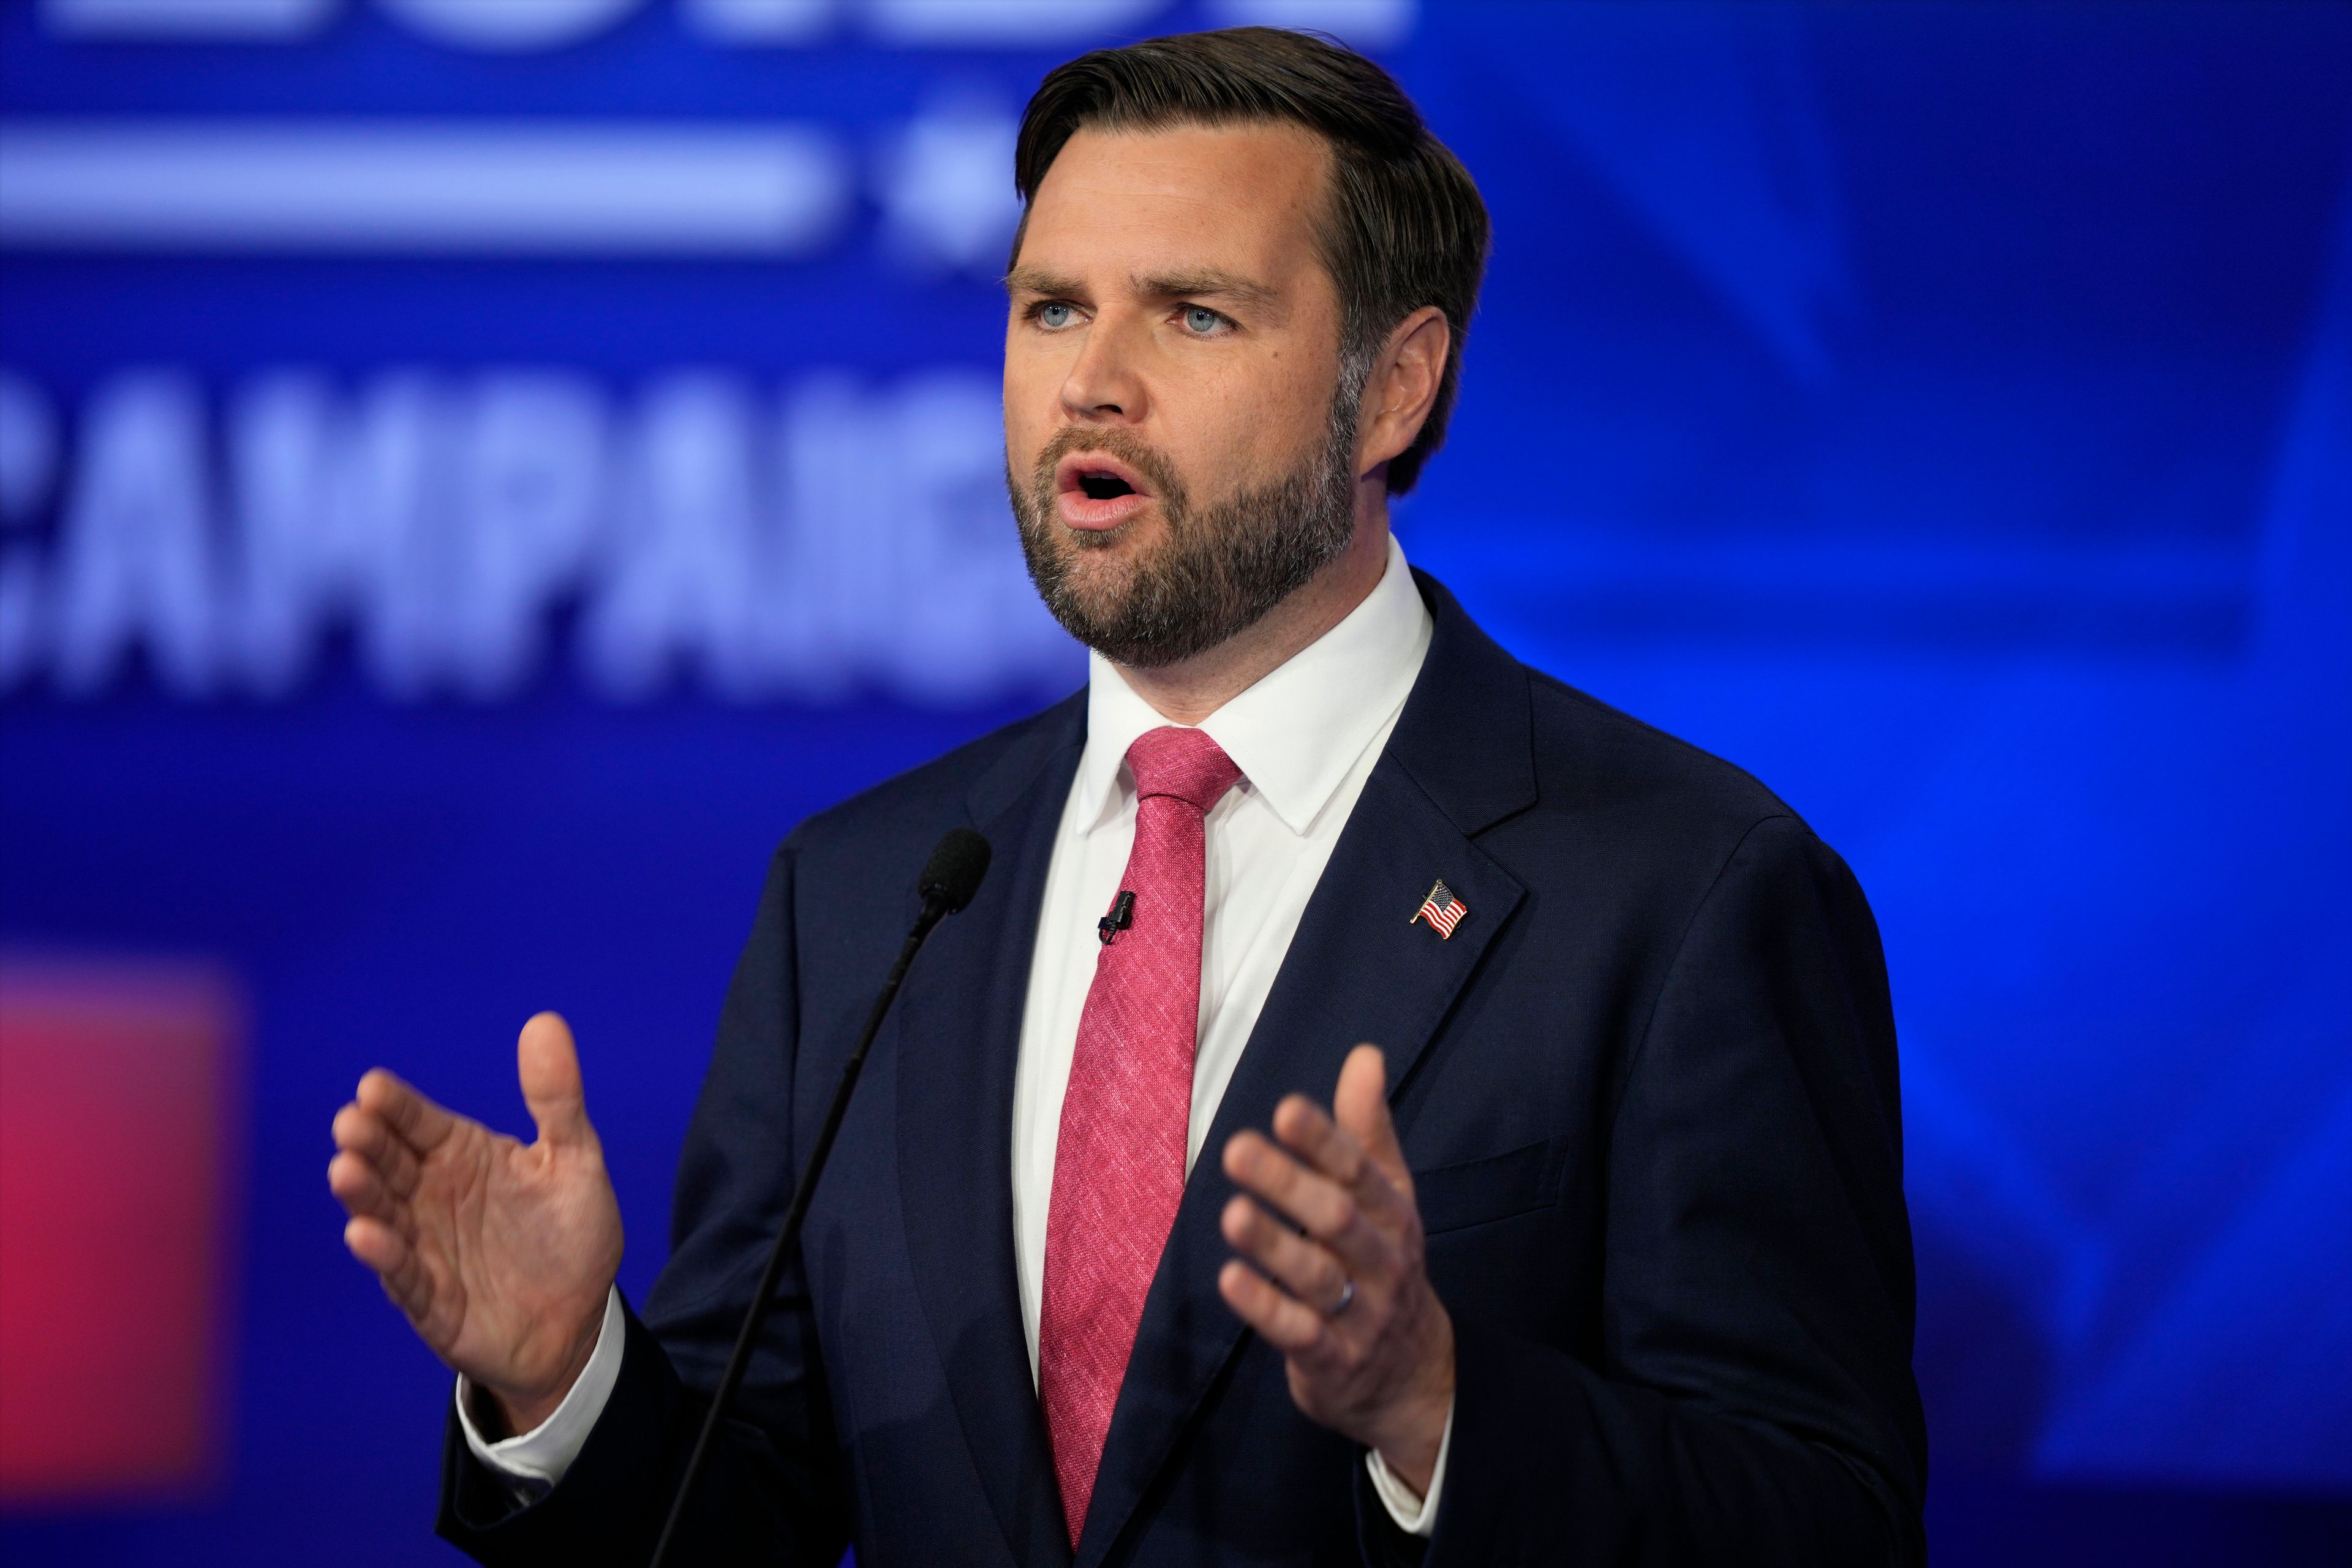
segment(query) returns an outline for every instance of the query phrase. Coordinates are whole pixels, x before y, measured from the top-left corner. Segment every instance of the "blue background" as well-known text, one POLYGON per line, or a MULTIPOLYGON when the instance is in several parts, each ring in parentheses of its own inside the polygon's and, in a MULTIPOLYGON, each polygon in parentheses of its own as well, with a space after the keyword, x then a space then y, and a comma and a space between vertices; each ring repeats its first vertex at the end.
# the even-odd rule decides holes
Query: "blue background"
MULTIPOLYGON (((1643 6, 1429 4, 1341 8, 1481 181, 1497 236, 1451 440, 1400 516, 1404 545, 1522 658, 1750 769, 1796 806, 1855 867, 1884 926, 1900 1026, 1937 1549, 1941 1563, 2342 1561, 2352 1530, 2352 6, 1643 6)), ((20 946, 221 959, 243 979, 254 1013, 228 1463, 206 1497, 12 1516, 0 1544, 11 1563, 445 1562, 427 1534, 447 1378, 344 1252, 323 1179, 328 1120, 365 1066, 388 1062, 445 1100, 520 1130, 512 1030, 542 1005, 572 1018, 631 1237, 622 1284, 641 1296, 661 1260, 669 1172, 769 847, 803 815, 1067 690, 1078 662, 1007 620, 1024 653, 990 679, 942 694, 866 648, 738 690, 687 658, 628 701, 577 662, 594 577, 550 595, 544 659, 492 696, 395 691, 341 630, 288 691, 181 690, 145 656, 74 688, 26 647, 0 701, 0 940, 20 946)), ((0 232, 0 367, 55 415, 55 473, 0 521, 0 568, 47 593, 68 533, 89 411, 125 371, 167 366, 214 416, 271 366, 312 366, 345 399, 396 364, 452 380, 518 364, 578 374, 622 423, 674 366, 702 366, 765 395, 840 370, 881 413, 857 504, 887 525, 921 377, 990 387, 1003 324, 992 268, 938 237, 1000 221, 1004 191, 895 199, 882 173, 906 126, 952 110, 1003 122, 1050 64, 1080 47, 1280 7, 1137 2, 990 44, 915 41, 847 4, 807 43, 716 40, 688 5, 648 0, 562 47, 485 52, 432 37, 405 6, 325 4, 299 36, 257 43, 81 36, 39 5, 0 0, 0 112, 7 121, 236 118, 794 121, 829 128, 856 193, 823 244, 791 257, 315 253, 297 246, 58 244, 0 232)), ((1001 495, 957 503, 988 527, 958 547, 1014 559, 1001 495)), ((877 582, 873 625, 929 613, 877 582)))

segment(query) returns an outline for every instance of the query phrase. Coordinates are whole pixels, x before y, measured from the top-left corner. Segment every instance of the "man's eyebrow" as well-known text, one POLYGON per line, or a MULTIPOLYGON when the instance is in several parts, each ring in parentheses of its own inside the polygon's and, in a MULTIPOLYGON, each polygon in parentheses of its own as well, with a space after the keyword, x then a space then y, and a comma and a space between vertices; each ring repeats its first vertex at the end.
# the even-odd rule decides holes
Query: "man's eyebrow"
MULTIPOLYGON (((1283 299, 1276 289, 1234 273, 1210 267, 1130 277, 1129 287, 1136 295, 1146 299, 1220 298, 1271 312, 1279 310, 1283 299)), ((1087 291, 1078 279, 1035 268, 1019 267, 1008 273, 1003 280, 1008 293, 1034 295, 1047 298, 1084 298, 1087 291)))
POLYGON ((1276 289, 1239 275, 1216 268, 1201 268, 1133 278, 1130 284, 1138 294, 1147 298, 1160 299, 1209 296, 1221 297, 1246 305, 1268 310, 1279 307, 1281 297, 1276 289))
POLYGON ((1082 285, 1073 279, 1026 267, 1014 268, 1004 277, 1003 283, 1008 293, 1028 293, 1049 297, 1073 297, 1082 295, 1085 291, 1082 285))

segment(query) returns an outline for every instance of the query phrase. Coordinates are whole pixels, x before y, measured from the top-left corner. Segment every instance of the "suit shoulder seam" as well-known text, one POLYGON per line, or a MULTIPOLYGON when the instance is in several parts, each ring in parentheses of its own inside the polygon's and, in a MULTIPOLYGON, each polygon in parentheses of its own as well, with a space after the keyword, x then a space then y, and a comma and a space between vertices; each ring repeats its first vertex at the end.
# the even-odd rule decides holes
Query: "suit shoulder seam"
POLYGON ((1613 706, 1553 675, 1531 666, 1524 666, 1533 687, 1543 689, 1578 706, 1592 718, 1619 730, 1634 731, 1665 743, 1685 758, 1738 778, 1770 802, 1773 809, 1764 815, 1785 815, 1802 822, 1802 818, 1766 784, 1743 766, 1696 743, 1613 706))
POLYGON ((1609 1119, 1612 1139, 1636 1076, 1647 1057, 1660 1011, 1680 969, 1692 935, 1742 851, 1759 831, 1779 821, 1792 824, 1801 833, 1811 837, 1811 830, 1794 812, 1783 808, 1760 815, 1742 831, 1725 852, 1704 892, 1692 903, 1690 911, 1676 937, 1674 952, 1665 967, 1619 1084, 1609 1119))

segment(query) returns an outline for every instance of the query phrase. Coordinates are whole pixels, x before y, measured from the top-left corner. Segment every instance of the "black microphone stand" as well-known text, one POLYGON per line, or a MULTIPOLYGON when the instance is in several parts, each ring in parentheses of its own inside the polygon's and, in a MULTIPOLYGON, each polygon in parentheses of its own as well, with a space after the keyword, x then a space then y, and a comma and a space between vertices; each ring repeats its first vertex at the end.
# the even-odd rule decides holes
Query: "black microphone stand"
POLYGON ((991 852, 985 838, 968 829, 955 829, 941 840, 926 868, 919 887, 924 901, 843 1070, 832 1100, 709 1407, 650 1562, 650 1568, 663 1568, 718 1432, 747 1372, 756 1341, 773 1305, 775 1291, 807 1215, 814 1191, 837 1135, 867 1053, 915 957, 938 922, 968 904, 987 868, 991 852))

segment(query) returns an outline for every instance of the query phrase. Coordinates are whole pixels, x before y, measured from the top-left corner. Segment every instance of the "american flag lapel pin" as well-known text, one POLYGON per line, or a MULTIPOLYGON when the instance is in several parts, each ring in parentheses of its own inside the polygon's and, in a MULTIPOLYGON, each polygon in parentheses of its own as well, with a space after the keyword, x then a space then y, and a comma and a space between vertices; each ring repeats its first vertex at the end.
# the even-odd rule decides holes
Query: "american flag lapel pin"
POLYGON ((1470 911, 1440 879, 1434 883, 1408 924, 1424 921, 1444 939, 1449 940, 1458 923, 1470 911))

